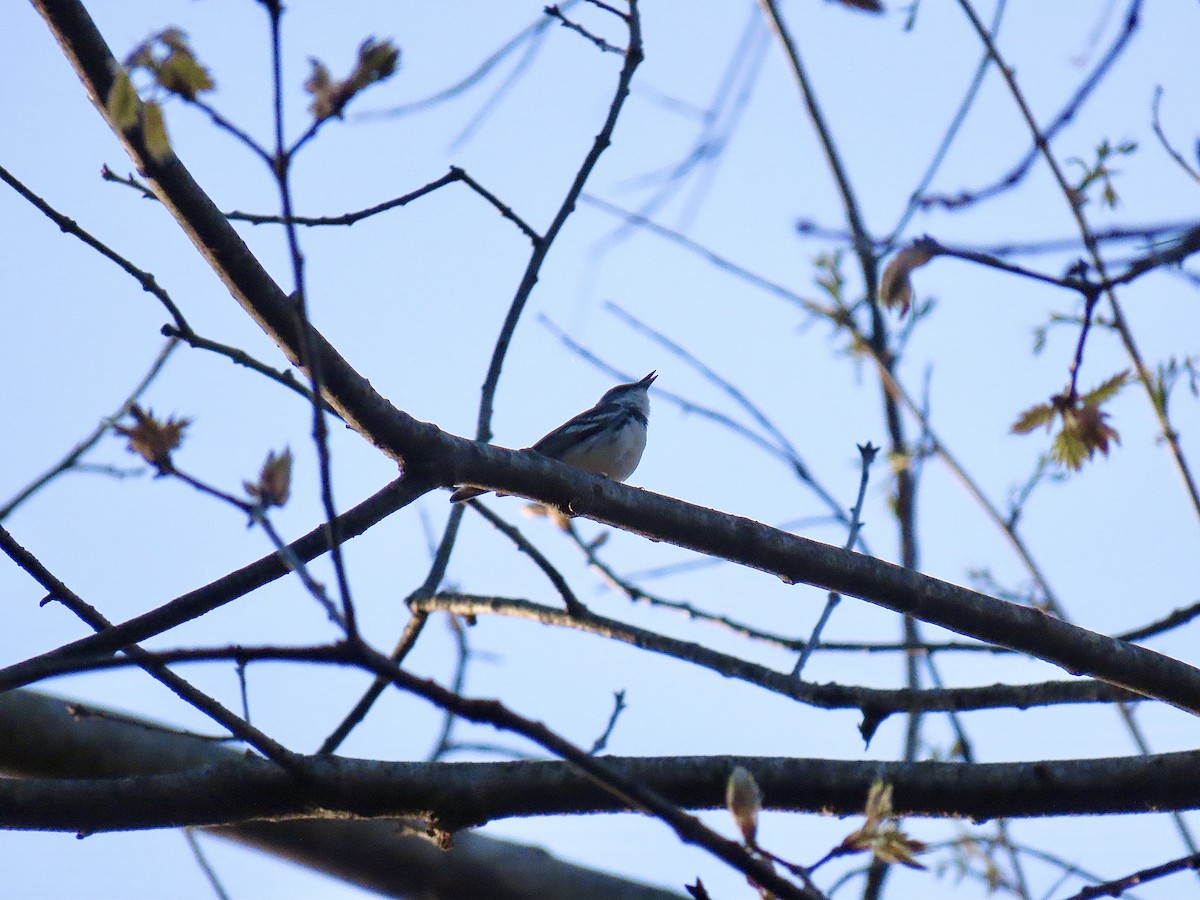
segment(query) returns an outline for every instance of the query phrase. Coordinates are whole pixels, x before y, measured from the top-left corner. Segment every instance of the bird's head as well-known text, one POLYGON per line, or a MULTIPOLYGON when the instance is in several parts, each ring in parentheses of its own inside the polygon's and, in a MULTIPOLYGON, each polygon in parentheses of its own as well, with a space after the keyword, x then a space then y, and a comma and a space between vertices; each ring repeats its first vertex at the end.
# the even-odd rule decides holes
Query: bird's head
POLYGON ((645 414, 649 409, 648 389, 657 377, 656 372, 654 370, 638 381, 617 385, 606 392, 599 402, 598 407, 611 403, 618 404, 636 409, 645 414))

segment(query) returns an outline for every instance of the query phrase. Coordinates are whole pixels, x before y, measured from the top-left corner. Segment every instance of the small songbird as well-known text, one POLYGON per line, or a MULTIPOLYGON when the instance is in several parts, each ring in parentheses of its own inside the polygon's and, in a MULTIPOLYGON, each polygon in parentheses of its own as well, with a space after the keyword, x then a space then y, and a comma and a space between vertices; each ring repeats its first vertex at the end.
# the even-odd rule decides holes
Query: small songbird
MULTIPOLYGON (((622 483, 634 472, 646 447, 649 405, 648 390, 656 377, 654 370, 639 381, 618 385, 607 391, 593 407, 577 415, 543 437, 530 448, 546 456, 622 483)), ((463 486, 457 488, 451 496, 451 502, 458 503, 489 492, 485 489, 463 486)))

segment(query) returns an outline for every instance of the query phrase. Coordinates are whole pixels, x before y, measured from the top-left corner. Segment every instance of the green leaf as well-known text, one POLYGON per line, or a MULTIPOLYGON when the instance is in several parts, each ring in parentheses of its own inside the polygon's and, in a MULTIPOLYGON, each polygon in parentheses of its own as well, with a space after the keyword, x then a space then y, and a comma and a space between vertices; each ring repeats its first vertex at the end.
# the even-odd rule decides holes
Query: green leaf
POLYGON ((1086 444, 1077 433, 1065 427, 1056 437, 1051 450, 1052 455, 1055 460, 1073 471, 1078 471, 1091 454, 1086 444))
POLYGON ((153 159, 157 162, 163 162, 171 153, 170 143, 166 128, 161 106, 155 102, 145 103, 143 110, 143 137, 147 149, 153 159))
POLYGON ((1038 326, 1033 329, 1033 343, 1032 352, 1036 355, 1040 355, 1045 348, 1048 337, 1048 326, 1038 326))
POLYGON ((359 47, 359 59, 350 79, 357 91, 370 84, 387 79, 394 73, 399 59, 400 52, 390 40, 378 41, 373 37, 365 40, 359 47))
POLYGON ((171 53, 155 73, 157 81, 162 87, 187 99, 194 99, 196 94, 205 91, 211 91, 215 86, 207 69, 199 63, 189 51, 175 51, 171 53))
POLYGON ((1055 416, 1055 408, 1050 404, 1038 404, 1024 411, 1010 429, 1012 433, 1022 434, 1027 433, 1043 425, 1049 425, 1055 416))
POLYGON ((1089 392, 1083 395, 1083 403, 1091 405, 1100 405, 1113 397, 1128 383, 1130 370, 1126 369, 1113 376, 1089 392))
POLYGON ((125 68, 118 68, 114 75, 114 80, 109 92, 106 102, 107 111, 114 126, 124 133, 137 123, 140 104, 140 100, 125 68))
POLYGON ((822 253, 817 255, 814 260, 814 264, 817 271, 814 281, 839 307, 844 307, 843 289, 846 282, 841 272, 842 252, 839 248, 832 253, 822 253))

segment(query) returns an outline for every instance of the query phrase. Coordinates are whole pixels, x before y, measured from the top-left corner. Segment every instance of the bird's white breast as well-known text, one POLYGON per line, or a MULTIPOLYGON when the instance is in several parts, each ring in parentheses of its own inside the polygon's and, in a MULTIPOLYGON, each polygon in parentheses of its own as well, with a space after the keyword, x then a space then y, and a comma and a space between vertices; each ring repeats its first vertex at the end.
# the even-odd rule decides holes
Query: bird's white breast
POLYGON ((562 461, 594 473, 603 475, 613 480, 624 481, 633 473, 640 461, 647 442, 647 428, 641 421, 631 418, 618 430, 602 433, 563 455, 562 461))

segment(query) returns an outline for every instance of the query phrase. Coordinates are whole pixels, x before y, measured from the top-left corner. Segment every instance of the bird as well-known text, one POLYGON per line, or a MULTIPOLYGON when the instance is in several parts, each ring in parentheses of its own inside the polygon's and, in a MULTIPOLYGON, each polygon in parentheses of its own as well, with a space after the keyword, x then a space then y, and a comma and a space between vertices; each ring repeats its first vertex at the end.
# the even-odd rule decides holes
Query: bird
MULTIPOLYGON (((622 483, 633 473, 640 461, 646 445, 649 407, 648 390, 657 377, 656 371, 652 371, 638 381, 618 385, 606 391, 597 403, 546 434, 529 449, 551 458, 622 483)), ((487 489, 459 485, 450 498, 451 503, 459 503, 487 493, 487 489)))

